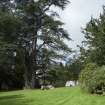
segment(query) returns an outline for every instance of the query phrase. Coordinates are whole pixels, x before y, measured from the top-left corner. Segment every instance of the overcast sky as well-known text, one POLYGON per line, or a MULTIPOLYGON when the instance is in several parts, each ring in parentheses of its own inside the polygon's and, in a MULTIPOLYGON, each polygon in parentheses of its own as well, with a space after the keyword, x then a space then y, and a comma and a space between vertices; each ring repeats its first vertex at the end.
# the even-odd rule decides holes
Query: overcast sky
POLYGON ((86 23, 90 20, 91 16, 96 17, 96 18, 99 17, 100 12, 102 12, 102 7, 105 3, 105 0, 70 0, 71 4, 69 4, 65 10, 63 12, 59 11, 59 12, 61 16, 61 18, 65 24, 64 28, 69 32, 70 36, 71 37, 73 41, 68 43, 70 47, 74 48, 72 49, 77 49, 76 46, 78 43, 80 46, 82 39, 83 41, 84 36, 81 32, 81 27, 84 27, 86 23))

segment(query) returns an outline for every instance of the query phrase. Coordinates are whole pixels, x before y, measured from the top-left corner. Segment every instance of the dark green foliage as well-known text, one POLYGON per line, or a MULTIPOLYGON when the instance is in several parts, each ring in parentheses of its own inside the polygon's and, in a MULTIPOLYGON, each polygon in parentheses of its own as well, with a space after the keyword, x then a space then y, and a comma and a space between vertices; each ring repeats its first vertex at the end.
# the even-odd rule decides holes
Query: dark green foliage
MULTIPOLYGON (((4 75, 9 72, 11 75, 13 72, 13 78, 10 80, 14 80, 16 84, 15 85, 21 86, 23 87, 25 83, 25 88, 32 88, 37 87, 38 81, 41 79, 45 78, 44 76, 49 74, 48 70, 50 70, 49 66, 51 65, 59 59, 65 59, 67 54, 71 52, 71 51, 68 47, 64 42, 63 39, 67 39, 70 40, 68 33, 62 28, 63 23, 58 19, 58 14, 54 11, 50 11, 50 7, 55 6, 64 9, 67 4, 69 3, 68 0, 40 0, 36 2, 33 0, 15 0, 11 2, 9 1, 11 0, 4 0, 0 1, 0 54, 1 60, 0 58, 1 71, 5 68, 5 73, 4 75), (15 51, 17 55, 14 58, 14 53, 15 51), (65 53, 66 54, 63 53, 59 54, 60 51, 65 53), (41 72, 41 75, 40 75, 36 73, 41 72), (6 69, 5 67, 7 64, 6 69)), ((6 74, 5 78, 8 77, 6 74)), ((13 81, 12 84, 14 84, 15 83, 13 81)))
POLYGON ((81 88, 88 92, 93 93, 102 94, 104 92, 105 82, 105 67, 102 65, 105 65, 105 6, 103 6, 103 12, 98 19, 96 19, 92 17, 90 21, 86 24, 86 28, 83 31, 83 32, 85 35, 85 40, 83 41, 83 45, 84 46, 80 47, 81 57, 83 61, 85 69, 81 72, 80 77, 80 84, 81 88), (89 62, 93 62, 92 64, 88 64, 89 62), (93 64, 94 63, 96 64, 93 64))
MULTIPOLYGON (((36 2, 33 1, 33 0, 29 2, 25 2, 27 3, 22 6, 25 8, 21 9, 24 15, 23 20, 25 24, 25 31, 24 29, 25 39, 29 39, 28 46, 26 46, 26 48, 30 46, 29 45, 31 46, 30 49, 31 50, 30 54, 32 58, 31 59, 31 69, 33 69, 29 71, 28 74, 32 75, 31 82, 31 88, 34 88, 35 86, 35 79, 38 78, 38 75, 36 75, 37 70, 41 72, 42 72, 42 76, 44 79, 43 75, 45 75, 48 70, 47 71, 49 62, 51 65, 51 62, 56 60, 58 58, 62 57, 63 54, 60 56, 57 51, 62 51, 66 52, 70 51, 70 50, 66 44, 64 43, 62 39, 69 39, 69 37, 66 31, 62 28, 60 27, 64 24, 63 23, 55 19, 56 15, 52 16, 52 13, 54 13, 54 11, 50 12, 50 8, 51 6, 55 6, 59 7, 63 9, 66 6, 67 0, 66 1, 62 0, 54 1, 44 0, 40 0, 36 2), (40 45, 39 41, 43 42, 40 45), (30 40, 32 43, 32 45, 30 45, 30 40), (49 14, 46 13, 49 12, 49 14), (30 72, 31 71, 33 72, 30 72)), ((57 14, 56 11, 55 14, 57 14)), ((20 4, 21 6, 21 3, 20 4)))
POLYGON ((78 80, 79 75, 81 71, 83 68, 83 63, 80 57, 77 58, 73 57, 73 59, 69 59, 66 63, 66 69, 70 72, 72 76, 71 75, 71 80, 78 80))
POLYGON ((14 52, 13 50, 9 50, 7 54, 7 50, 3 50, 5 51, 1 51, 0 54, 0 59, 1 57, 0 62, 0 78, 1 88, 4 89, 22 89, 24 85, 24 78, 23 76, 25 67, 23 63, 23 57, 21 55, 23 54, 20 52, 22 54, 19 54, 19 52, 15 50, 16 54, 16 56, 14 56, 14 52), (6 87, 3 87, 4 83, 6 87))
POLYGON ((50 69, 49 67, 48 76, 49 74, 48 82, 49 80, 51 84, 52 83, 54 86, 59 87, 64 87, 66 82, 66 81, 70 80, 72 75, 70 71, 68 71, 66 67, 61 63, 59 64, 51 65, 50 69))
POLYGON ((0 78, 0 86, 1 84, 0 88, 7 89, 13 89, 22 88, 24 85, 24 77, 23 79, 24 67, 23 61, 24 56, 22 54, 21 49, 18 49, 18 39, 20 36, 20 30, 21 30, 20 26, 22 25, 20 20, 19 18, 14 16, 14 15, 7 12, 1 12, 0 10, 0 75, 1 73, 0 78), (5 87, 2 86, 5 85, 5 87))
POLYGON ((0 13, 0 37, 2 40, 3 41, 7 41, 5 42, 12 43, 14 42, 17 43, 15 42, 19 36, 20 30, 21 22, 18 17, 15 17, 12 15, 4 13, 0 13))
POLYGON ((94 62, 100 66, 105 65, 105 7, 103 7, 103 12, 98 19, 96 19, 92 17, 90 21, 90 22, 87 23, 86 27, 83 31, 84 35, 85 33, 85 39, 87 39, 83 41, 85 45, 86 49, 85 50, 87 51, 84 51, 88 53, 87 54, 85 57, 86 57, 88 61, 93 62, 94 62))

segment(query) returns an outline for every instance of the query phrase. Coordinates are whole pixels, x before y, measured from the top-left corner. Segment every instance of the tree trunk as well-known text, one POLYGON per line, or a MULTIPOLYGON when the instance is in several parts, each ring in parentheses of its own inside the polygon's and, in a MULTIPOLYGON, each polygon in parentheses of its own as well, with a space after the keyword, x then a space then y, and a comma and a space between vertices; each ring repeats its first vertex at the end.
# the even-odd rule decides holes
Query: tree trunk
POLYGON ((25 80, 25 87, 23 88, 27 89, 30 89, 31 88, 29 78, 29 74, 28 70, 25 70, 24 78, 25 80))
POLYGON ((32 73, 32 75, 31 86, 32 90, 34 88, 36 88, 35 82, 36 78, 35 71, 34 72, 35 68, 32 73))
POLYGON ((2 82, 0 80, 0 91, 2 89, 1 86, 2 86, 2 82))
POLYGON ((37 80, 36 76, 37 64, 37 47, 36 49, 37 45, 37 29, 36 29, 34 34, 33 35, 32 48, 32 77, 31 84, 31 88, 37 88, 36 83, 36 78, 37 80))
POLYGON ((30 79, 32 71, 32 66, 31 68, 32 63, 31 62, 31 57, 28 52, 27 50, 25 53, 25 68, 24 75, 25 85, 24 83, 25 87, 23 88, 27 89, 31 88, 30 79))

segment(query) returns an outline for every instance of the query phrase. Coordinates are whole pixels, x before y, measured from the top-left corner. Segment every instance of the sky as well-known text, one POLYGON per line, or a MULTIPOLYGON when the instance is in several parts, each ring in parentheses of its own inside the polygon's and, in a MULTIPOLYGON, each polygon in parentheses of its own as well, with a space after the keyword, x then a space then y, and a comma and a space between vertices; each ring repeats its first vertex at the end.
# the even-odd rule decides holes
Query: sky
POLYGON ((70 47, 75 50, 77 50, 77 47, 75 46, 82 44, 80 43, 84 40, 84 36, 81 32, 81 27, 85 27, 86 23, 89 22, 89 21, 91 18, 92 15, 94 18, 98 18, 100 14, 102 11, 102 7, 105 3, 105 0, 70 0, 71 3, 67 6, 65 10, 63 11, 58 10, 59 13, 61 18, 60 19, 65 23, 64 27, 68 32, 73 41, 67 42, 66 42, 69 46, 70 47))

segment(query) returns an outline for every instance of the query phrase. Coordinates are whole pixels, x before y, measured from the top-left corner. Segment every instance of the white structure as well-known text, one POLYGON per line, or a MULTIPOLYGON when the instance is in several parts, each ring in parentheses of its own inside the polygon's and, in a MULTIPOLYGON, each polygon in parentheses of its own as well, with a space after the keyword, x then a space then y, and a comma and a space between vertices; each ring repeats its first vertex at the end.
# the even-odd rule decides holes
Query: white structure
POLYGON ((65 85, 67 87, 73 87, 77 85, 77 82, 75 81, 67 81, 65 85))
POLYGON ((41 90, 48 89, 54 89, 54 86, 50 85, 44 86, 43 84, 41 87, 41 90))

